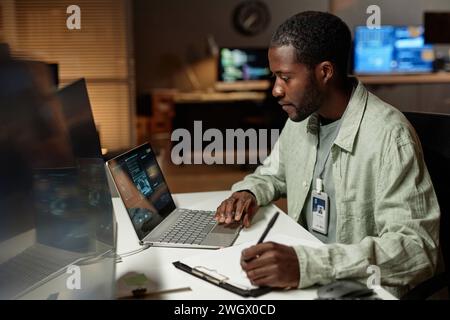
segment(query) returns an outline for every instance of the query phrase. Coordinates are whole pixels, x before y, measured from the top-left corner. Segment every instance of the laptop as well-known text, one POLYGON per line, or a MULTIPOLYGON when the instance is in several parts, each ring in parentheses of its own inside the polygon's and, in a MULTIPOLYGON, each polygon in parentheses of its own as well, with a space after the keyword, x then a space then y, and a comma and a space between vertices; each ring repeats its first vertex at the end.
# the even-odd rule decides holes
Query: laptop
MULTIPOLYGON (((0 240, 0 299, 16 299, 21 297, 53 279, 67 272, 69 266, 99 263, 98 259, 114 252, 115 242, 114 230, 110 229, 113 216, 111 197, 108 189, 103 159, 78 159, 77 167, 57 168, 41 168, 32 170, 32 183, 33 187, 31 201, 27 205, 28 212, 20 211, 23 219, 17 222, 7 222, 8 232, 6 241, 0 240), (30 229, 19 234, 15 234, 20 227, 26 227, 30 229), (26 221, 31 214, 32 223, 26 221)), ((85 288, 84 293, 89 293, 93 288, 85 288)))
POLYGON ((203 248, 216 249, 232 245, 239 234, 241 227, 240 223, 235 223, 227 226, 217 223, 214 218, 215 211, 196 210, 177 208, 168 187, 157 161, 156 156, 148 142, 106 162, 113 181, 123 202, 141 244, 158 246, 188 248, 203 248))

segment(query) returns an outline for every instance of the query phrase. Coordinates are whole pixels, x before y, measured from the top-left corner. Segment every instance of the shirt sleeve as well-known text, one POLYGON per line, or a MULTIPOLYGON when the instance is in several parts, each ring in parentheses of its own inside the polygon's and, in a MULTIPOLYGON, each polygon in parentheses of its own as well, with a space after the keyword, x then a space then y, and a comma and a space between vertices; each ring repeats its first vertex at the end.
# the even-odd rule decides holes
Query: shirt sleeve
POLYGON ((234 184, 231 189, 234 191, 249 190, 254 194, 257 200, 257 204, 260 206, 268 205, 272 201, 277 199, 286 194, 286 189, 285 168, 282 154, 283 149, 286 126, 279 138, 274 145, 270 154, 256 170, 253 174, 248 175, 241 181, 234 184))
POLYGON ((319 248, 312 248, 300 246, 294 248, 298 256, 300 272, 300 288, 308 287, 315 284, 325 284, 337 279, 348 278, 367 278, 369 265, 374 265, 379 268, 381 285, 397 287, 404 286, 411 287, 432 276, 435 272, 438 253, 439 225, 440 212, 433 186, 424 162, 419 141, 410 134, 404 134, 389 144, 380 167, 379 177, 376 188, 377 192, 374 216, 378 236, 366 236, 360 243, 352 244, 329 244, 319 248))

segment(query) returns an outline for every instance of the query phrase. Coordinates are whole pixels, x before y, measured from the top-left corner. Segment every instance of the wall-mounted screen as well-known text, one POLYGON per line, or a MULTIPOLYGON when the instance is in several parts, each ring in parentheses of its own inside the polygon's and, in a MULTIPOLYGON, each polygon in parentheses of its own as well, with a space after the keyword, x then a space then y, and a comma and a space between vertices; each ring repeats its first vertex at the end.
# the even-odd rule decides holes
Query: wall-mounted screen
POLYGON ((359 26, 355 28, 354 49, 354 72, 357 74, 381 74, 404 73, 425 73, 433 71, 434 50, 431 45, 425 44, 424 37, 424 28, 421 26, 382 26, 376 29, 363 26, 359 26))

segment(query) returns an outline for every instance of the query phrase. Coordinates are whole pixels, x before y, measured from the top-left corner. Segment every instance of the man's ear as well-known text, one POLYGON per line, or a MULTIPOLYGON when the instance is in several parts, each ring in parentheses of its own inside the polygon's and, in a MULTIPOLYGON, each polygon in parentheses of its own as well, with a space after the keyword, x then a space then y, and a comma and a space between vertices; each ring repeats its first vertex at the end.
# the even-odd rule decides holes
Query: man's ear
POLYGON ((315 66, 315 67, 316 78, 321 85, 325 85, 329 84, 334 74, 334 68, 333 64, 329 61, 324 61, 315 66))

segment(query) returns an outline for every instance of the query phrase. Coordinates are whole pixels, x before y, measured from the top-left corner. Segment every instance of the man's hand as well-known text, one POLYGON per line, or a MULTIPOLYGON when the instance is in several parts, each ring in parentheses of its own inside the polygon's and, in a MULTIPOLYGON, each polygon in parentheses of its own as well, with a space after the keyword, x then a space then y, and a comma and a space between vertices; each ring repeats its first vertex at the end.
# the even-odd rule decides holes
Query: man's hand
POLYGON ((295 250, 291 247, 272 242, 267 242, 253 246, 242 251, 241 258, 241 267, 246 272, 247 276, 253 285, 260 286, 265 286, 281 288, 297 288, 300 280, 299 262, 295 250))
POLYGON ((216 211, 215 218, 219 223, 223 223, 228 224, 232 223, 236 221, 241 221, 245 227, 249 227, 251 223, 251 220, 256 213, 259 208, 255 196, 251 192, 245 191, 239 191, 233 193, 229 198, 223 201, 216 211))

